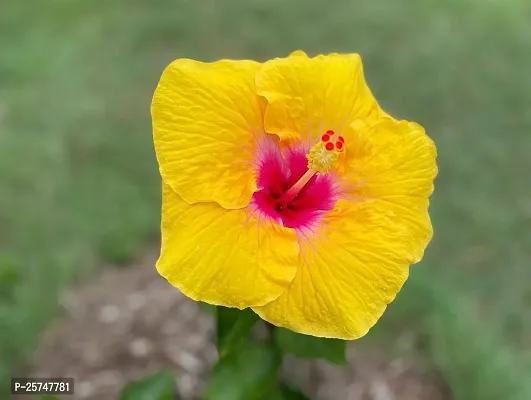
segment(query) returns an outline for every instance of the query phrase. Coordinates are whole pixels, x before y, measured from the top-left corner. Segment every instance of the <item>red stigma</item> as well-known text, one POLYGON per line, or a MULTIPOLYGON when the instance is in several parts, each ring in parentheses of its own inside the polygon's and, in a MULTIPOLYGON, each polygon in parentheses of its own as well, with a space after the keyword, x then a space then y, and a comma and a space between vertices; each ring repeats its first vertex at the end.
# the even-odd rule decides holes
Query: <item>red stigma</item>
POLYGON ((325 147, 326 149, 326 150, 330 151, 334 149, 334 145, 331 143, 327 143, 325 147))
POLYGON ((338 139, 340 141, 343 143, 344 143, 344 138, 341 136, 339 136, 338 139))
POLYGON ((334 136, 334 131, 332 130, 327 130, 326 134, 327 132, 327 134, 332 136, 333 134, 334 136))
POLYGON ((343 143, 342 142, 338 140, 335 145, 337 146, 335 147, 339 150, 342 149, 343 145, 343 143))
POLYGON ((322 134, 321 140, 324 142, 328 142, 330 140, 330 136, 326 134, 324 134, 323 136, 322 134))

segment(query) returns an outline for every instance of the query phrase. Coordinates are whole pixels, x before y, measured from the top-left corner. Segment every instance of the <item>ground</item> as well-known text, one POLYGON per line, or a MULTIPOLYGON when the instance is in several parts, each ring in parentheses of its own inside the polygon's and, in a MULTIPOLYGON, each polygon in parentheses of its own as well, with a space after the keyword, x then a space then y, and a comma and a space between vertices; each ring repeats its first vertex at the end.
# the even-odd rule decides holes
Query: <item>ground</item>
MULTIPOLYGON (((175 370, 177 386, 182 400, 197 400, 206 383, 210 368, 217 356, 214 341, 214 328, 212 316, 192 300, 186 298, 157 274, 153 266, 156 252, 150 252, 135 264, 126 268, 111 267, 72 288, 62 299, 63 314, 46 329, 37 353, 32 376, 74 376, 76 380, 75 400, 113 400, 126 382, 161 369, 175 370)), ((313 400, 451 400, 449 390, 437 372, 413 354, 394 356, 375 347, 361 346, 353 341, 348 350, 348 366, 341 368, 322 361, 304 361, 288 356, 284 363, 283 373, 290 381, 298 383, 313 400)))

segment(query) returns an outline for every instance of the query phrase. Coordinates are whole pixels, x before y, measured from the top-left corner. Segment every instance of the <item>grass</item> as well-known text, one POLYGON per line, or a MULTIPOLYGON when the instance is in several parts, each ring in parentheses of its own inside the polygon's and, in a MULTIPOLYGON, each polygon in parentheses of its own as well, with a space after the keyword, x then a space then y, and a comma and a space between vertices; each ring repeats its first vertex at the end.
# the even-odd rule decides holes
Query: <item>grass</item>
POLYGON ((144 242, 158 234, 159 182, 151 141, 149 110, 150 96, 165 64, 182 56, 207 60, 222 58, 251 58, 263 60, 301 48, 309 52, 356 51, 363 55, 368 82, 384 107, 394 115, 419 121, 438 144, 440 172, 431 209, 436 233, 422 264, 414 267, 412 277, 376 330, 391 335, 397 328, 409 323, 426 340, 422 350, 442 371, 458 400, 530 399, 531 320, 525 317, 531 305, 529 257, 531 250, 531 187, 529 183, 531 135, 530 25, 525 21, 531 7, 526 1, 434 0, 332 0, 328 1, 236 0, 213 1, 147 0, 88 2, 79 0, 18 2, 13 0, 2 6, 0 25, 0 382, 6 382, 14 366, 31 356, 38 333, 55 311, 61 289, 76 277, 106 262, 122 262, 133 256, 144 242))

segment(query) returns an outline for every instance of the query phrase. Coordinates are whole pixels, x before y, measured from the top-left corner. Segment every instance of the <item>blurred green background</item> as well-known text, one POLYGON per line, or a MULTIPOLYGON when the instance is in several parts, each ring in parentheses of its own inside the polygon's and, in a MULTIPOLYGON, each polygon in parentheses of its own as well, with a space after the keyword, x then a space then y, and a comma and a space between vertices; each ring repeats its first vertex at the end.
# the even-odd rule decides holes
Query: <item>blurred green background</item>
POLYGON ((159 220, 159 179, 152 146, 149 108, 152 92, 164 67, 174 58, 187 57, 208 61, 223 58, 248 58, 263 60, 301 49, 313 54, 333 51, 362 53, 368 83, 383 106, 393 115, 421 122, 438 145, 440 170, 431 209, 436 234, 423 262, 413 268, 411 278, 372 335, 394 346, 395 333, 405 327, 415 331, 419 339, 411 345, 439 367, 457 399, 531 399, 531 177, 531 3, 525 0, 328 0, 172 0, 54 0, 3 1, 0 7, 0 382, 6 382, 11 370, 32 356, 38 334, 56 311, 59 291, 75 278, 104 264, 125 262, 157 239, 159 220))

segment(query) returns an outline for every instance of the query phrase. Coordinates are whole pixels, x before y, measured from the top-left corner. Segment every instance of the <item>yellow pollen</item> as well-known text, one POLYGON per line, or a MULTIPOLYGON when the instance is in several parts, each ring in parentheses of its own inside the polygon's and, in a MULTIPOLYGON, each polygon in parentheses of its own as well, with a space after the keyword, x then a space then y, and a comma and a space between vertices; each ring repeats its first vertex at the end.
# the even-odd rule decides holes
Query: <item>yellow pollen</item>
POLYGON ((323 173, 327 173, 331 168, 335 167, 339 158, 339 152, 335 148, 331 150, 326 149, 326 143, 320 142, 312 146, 312 147, 306 157, 308 161, 308 169, 316 171, 318 174, 323 173))
POLYGON ((321 141, 314 145, 306 156, 308 161, 307 166, 308 169, 304 175, 284 193, 281 201, 290 202, 294 200, 302 189, 310 180, 314 175, 325 174, 332 168, 336 167, 340 158, 340 153, 342 153, 344 149, 344 139, 332 131, 327 131, 327 133, 323 135, 321 141))

